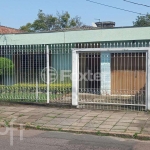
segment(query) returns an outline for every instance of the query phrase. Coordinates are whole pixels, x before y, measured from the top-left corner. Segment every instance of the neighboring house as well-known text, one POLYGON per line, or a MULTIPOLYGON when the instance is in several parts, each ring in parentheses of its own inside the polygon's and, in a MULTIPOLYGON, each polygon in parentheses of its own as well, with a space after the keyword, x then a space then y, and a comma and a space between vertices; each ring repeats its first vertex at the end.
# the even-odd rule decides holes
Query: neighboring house
POLYGON ((24 31, 17 29, 9 27, 4 26, 0 26, 0 34, 8 34, 19 33, 23 33, 24 31))
MULTIPOLYGON (((90 105, 95 104, 95 108, 99 107, 105 109, 109 104, 110 108, 115 105, 117 109, 122 109, 133 107, 134 110, 137 107, 140 111, 141 108, 150 109, 150 95, 148 92, 150 89, 150 54, 149 50, 150 44, 150 27, 122 27, 120 28, 109 28, 105 29, 95 28, 91 28, 71 29, 41 33, 33 33, 5 34, 5 38, 7 39, 7 44, 0 38, 0 52, 1 56, 12 59, 15 65, 15 74, 14 78, 15 84, 21 83, 24 84, 37 84, 35 85, 45 84, 49 80, 49 76, 51 80, 56 74, 55 70, 50 70, 47 68, 51 67, 55 68, 58 74, 57 80, 50 83, 54 86, 59 84, 63 85, 63 88, 67 91, 65 85, 71 83, 72 85, 72 92, 69 94, 72 95, 72 105, 76 106, 80 105, 84 107, 90 105), (41 77, 41 72, 46 69, 44 76, 42 73, 42 80, 41 77), (72 72, 72 80, 68 77, 72 72), (47 73, 50 72, 50 77, 47 73)), ((55 88, 56 92, 60 93, 60 88, 55 88)))

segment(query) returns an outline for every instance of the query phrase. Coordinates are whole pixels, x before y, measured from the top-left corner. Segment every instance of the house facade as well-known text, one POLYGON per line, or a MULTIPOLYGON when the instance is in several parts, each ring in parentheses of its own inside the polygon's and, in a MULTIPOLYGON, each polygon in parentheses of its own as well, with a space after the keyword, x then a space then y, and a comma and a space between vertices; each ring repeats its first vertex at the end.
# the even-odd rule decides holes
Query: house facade
MULTIPOLYGON (((46 100, 47 103, 54 102, 58 103, 62 102, 71 104, 78 107, 82 107, 108 109, 113 109, 150 110, 150 96, 149 92, 150 84, 149 74, 150 70, 149 65, 150 63, 149 58, 150 54, 149 50, 150 44, 150 27, 127 27, 125 28, 97 29, 96 28, 92 29, 64 30, 55 32, 35 33, 9 34, 5 34, 5 36, 0 39, 0 56, 8 58, 13 61, 14 67, 13 73, 9 73, 10 75, 5 75, 5 78, 2 89, 15 89, 12 95, 13 99, 31 99, 37 102, 46 100), (21 92, 24 94, 16 94, 21 92)), ((2 97, 8 98, 5 93, 2 97)))

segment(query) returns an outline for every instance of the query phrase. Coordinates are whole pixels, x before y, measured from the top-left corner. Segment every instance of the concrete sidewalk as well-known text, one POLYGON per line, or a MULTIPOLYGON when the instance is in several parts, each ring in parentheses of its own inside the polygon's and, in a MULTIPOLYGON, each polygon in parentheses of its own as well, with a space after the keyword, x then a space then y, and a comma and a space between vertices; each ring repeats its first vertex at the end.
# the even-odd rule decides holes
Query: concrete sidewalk
POLYGON ((141 138, 143 137, 149 139, 150 137, 150 112, 146 112, 114 111, 91 110, 72 109, 60 108, 55 108, 35 106, 17 105, 15 106, 0 106, 0 121, 1 125, 7 124, 12 120, 10 119, 16 118, 14 125, 18 126, 23 123, 25 127, 30 127, 38 129, 44 129, 64 131, 80 132, 87 133, 103 134, 105 133, 111 135, 119 135, 132 137, 136 138, 137 137, 141 138))

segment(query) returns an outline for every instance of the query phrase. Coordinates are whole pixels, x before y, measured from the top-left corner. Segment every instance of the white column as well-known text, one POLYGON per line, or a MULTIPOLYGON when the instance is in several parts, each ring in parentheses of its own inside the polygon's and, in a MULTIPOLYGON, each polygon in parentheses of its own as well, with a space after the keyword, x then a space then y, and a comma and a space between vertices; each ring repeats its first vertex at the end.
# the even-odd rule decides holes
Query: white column
POLYGON ((79 62, 78 57, 78 52, 77 54, 75 50, 73 50, 72 53, 72 105, 74 106, 78 106, 78 88, 79 82, 78 84, 79 80, 79 69, 78 64, 79 66, 78 60, 79 62))
POLYGON ((47 103, 51 102, 50 101, 50 97, 49 92, 50 81, 49 70, 50 69, 49 66, 49 48, 47 44, 46 49, 46 53, 47 67, 47 103))

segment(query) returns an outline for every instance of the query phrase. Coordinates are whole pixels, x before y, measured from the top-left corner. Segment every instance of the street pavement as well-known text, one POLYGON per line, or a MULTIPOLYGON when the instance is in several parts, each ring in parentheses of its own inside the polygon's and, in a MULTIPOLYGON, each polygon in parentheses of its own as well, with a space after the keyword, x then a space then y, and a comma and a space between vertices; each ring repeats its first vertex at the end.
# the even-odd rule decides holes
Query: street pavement
MULTIPOLYGON (((10 136, 9 134, 2 136, 0 136, 0 149, 3 150, 144 150, 149 150, 150 146, 150 141, 142 141, 130 139, 126 139, 113 137, 98 136, 92 135, 82 134, 66 133, 53 131, 49 131, 29 130, 25 130, 23 134, 23 138, 20 142, 19 131, 19 130, 14 132, 13 141, 13 145, 10 145, 10 136)), ((2 133, 2 128, 1 131, 2 133)))
POLYGON ((9 126, 9 125, 13 120, 13 124, 19 127, 20 123, 24 125, 24 128, 31 127, 37 129, 45 129, 59 131, 67 131, 84 133, 105 134, 105 133, 111 135, 124 136, 137 138, 137 137, 141 138, 143 137, 149 140, 150 136, 150 113, 148 112, 139 112, 133 111, 135 112, 127 111, 110 111, 96 110, 78 109, 60 108, 36 106, 18 105, 14 105, 16 106, 0 106, 0 123, 2 127, 5 125, 9 126), (16 119, 14 120, 11 119, 16 119))

